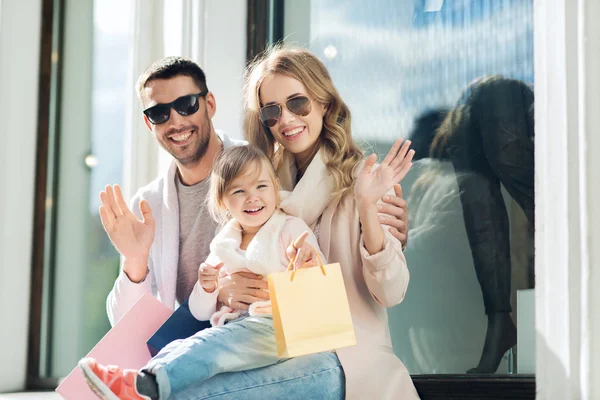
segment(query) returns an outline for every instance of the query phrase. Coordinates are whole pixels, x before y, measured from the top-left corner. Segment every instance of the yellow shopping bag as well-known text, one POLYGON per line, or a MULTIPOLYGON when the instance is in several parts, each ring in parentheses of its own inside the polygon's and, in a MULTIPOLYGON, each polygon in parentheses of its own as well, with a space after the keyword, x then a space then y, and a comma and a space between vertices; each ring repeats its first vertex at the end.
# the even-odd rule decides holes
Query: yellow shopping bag
POLYGON ((272 306, 274 327, 276 338, 278 357, 286 358, 321 352, 355 345, 356 341, 347 296, 339 263, 324 265, 319 258, 319 267, 306 268, 290 270, 293 260, 288 267, 287 271, 269 274, 267 278, 272 306))

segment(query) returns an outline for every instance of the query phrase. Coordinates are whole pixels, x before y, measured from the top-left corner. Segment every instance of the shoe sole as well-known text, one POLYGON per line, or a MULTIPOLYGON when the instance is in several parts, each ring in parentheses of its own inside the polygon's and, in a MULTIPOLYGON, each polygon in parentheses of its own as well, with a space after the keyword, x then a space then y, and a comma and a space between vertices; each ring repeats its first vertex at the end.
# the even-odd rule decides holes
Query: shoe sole
POLYGON ((120 400, 108 387, 92 370, 89 366, 87 359, 83 359, 79 361, 78 365, 82 372, 87 383, 90 388, 100 399, 105 400, 120 400))

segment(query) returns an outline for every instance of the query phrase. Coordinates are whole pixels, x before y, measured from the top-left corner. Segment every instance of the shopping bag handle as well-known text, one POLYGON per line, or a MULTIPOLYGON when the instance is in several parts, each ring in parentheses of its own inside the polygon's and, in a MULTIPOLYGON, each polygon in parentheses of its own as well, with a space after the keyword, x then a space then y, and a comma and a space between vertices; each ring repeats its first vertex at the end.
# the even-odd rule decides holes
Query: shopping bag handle
MULTIPOLYGON (((307 244, 311 247, 315 254, 319 265, 324 276, 326 276, 326 273, 322 260, 319 255, 317 250, 310 243, 304 242, 307 244)), ((297 270, 295 266, 294 267, 295 257, 296 259, 295 255, 290 261, 286 270, 286 272, 290 270, 290 268, 294 268, 293 269, 290 281, 291 280, 292 282, 294 278, 297 270)))

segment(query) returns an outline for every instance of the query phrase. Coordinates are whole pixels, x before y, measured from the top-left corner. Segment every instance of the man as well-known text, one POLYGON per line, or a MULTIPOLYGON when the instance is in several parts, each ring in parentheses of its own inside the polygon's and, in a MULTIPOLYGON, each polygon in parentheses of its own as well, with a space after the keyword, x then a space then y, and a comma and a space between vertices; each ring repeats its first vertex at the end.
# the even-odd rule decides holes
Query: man
MULTIPOLYGON (((207 87, 205 75, 197 64, 179 57, 169 57, 153 63, 138 79, 138 95, 144 109, 144 120, 160 145, 173 156, 174 160, 167 173, 139 190, 127 206, 118 186, 108 186, 100 195, 102 203, 100 213, 103 225, 113 243, 122 256, 121 271, 107 300, 107 311, 111 324, 115 324, 143 293, 148 292, 159 298, 166 306, 173 308, 188 298, 197 279, 198 267, 209 255, 209 245, 214 236, 217 226, 204 206, 204 200, 208 194, 208 177, 216 158, 223 149, 243 143, 229 138, 223 133, 215 130, 211 121, 216 112, 216 99, 207 87)), ((235 309, 246 309, 255 301, 268 299, 267 283, 258 276, 248 273, 238 273, 223 281, 217 300, 235 309)), ((393 234, 405 244, 407 232, 406 204, 401 197, 401 189, 397 184, 396 195, 388 199, 380 211, 393 234)), ((316 365, 300 358, 273 366, 283 382, 306 377, 311 371, 306 365, 316 365), (292 371, 290 362, 300 363, 304 376, 299 378, 296 371, 293 378, 282 371, 292 371)), ((304 393, 319 394, 307 386, 304 393)))

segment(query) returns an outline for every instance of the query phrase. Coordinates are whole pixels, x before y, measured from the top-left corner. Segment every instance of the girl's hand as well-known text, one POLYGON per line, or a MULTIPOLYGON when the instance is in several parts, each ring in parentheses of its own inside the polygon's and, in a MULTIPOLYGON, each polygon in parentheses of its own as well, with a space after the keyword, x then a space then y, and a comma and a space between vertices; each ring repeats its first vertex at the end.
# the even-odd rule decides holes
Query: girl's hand
POLYGON ((307 243, 305 243, 305 240, 308 236, 310 232, 306 231, 295 240, 289 245, 286 251, 286 254, 289 260, 295 259, 294 264, 294 268, 303 268, 312 267, 316 265, 317 256, 313 247, 307 243))
POLYGON ((198 279, 200 284, 204 290, 208 293, 213 293, 217 289, 218 283, 219 271, 225 263, 221 262, 215 266, 206 263, 202 263, 199 268, 198 273, 198 279))
POLYGON ((394 184, 402 180, 409 170, 412 165, 412 159, 414 155, 414 150, 409 150, 411 142, 407 140, 401 147, 402 139, 398 139, 394 144, 380 166, 376 169, 372 170, 377 158, 375 154, 371 154, 366 160, 362 169, 356 181, 354 190, 355 198, 359 206, 368 206, 373 205, 394 186, 394 184))

